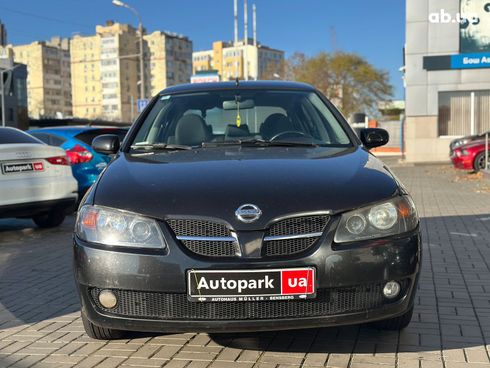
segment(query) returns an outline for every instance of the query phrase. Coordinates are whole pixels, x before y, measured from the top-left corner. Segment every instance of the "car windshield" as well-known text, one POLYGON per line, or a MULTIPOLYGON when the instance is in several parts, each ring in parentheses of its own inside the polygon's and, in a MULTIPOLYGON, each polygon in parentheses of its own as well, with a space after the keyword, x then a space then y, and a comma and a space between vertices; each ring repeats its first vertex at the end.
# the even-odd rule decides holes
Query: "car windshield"
POLYGON ((345 130, 328 107, 316 93, 307 91, 226 90, 160 96, 138 131, 131 145, 132 149, 157 147, 166 148, 206 147, 250 143, 287 143, 291 145, 346 146, 352 144, 345 130))

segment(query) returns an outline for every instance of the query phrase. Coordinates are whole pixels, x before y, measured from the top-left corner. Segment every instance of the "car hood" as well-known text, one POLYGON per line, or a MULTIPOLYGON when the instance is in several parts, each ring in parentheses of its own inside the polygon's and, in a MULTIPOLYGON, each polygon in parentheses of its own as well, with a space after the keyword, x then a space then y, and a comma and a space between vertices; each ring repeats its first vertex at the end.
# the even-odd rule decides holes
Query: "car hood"
POLYGON ((397 192, 398 184, 382 162, 361 148, 284 148, 280 147, 252 148, 233 147, 201 149, 189 151, 176 151, 153 154, 137 154, 122 153, 111 163, 98 182, 93 199, 95 204, 122 209, 161 219, 168 217, 206 217, 224 220, 238 230, 264 229, 270 221, 279 217, 300 213, 323 211, 339 212, 359 207, 391 197, 397 192), (238 221, 234 213, 239 206, 250 203, 260 207, 263 214, 254 224, 245 224, 238 221))

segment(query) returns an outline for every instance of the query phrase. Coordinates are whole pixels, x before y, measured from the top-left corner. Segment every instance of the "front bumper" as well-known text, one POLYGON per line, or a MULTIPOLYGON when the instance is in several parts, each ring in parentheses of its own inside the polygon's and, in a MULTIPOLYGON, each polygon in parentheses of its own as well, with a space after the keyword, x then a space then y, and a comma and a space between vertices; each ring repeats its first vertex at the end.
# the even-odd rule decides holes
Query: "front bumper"
POLYGON ((474 156, 469 156, 471 155, 465 156, 460 156, 452 155, 451 158, 452 163, 455 168, 465 170, 474 170, 473 166, 474 156))
MULTIPOLYGON (((167 254, 116 251, 86 243, 74 238, 75 277, 80 295, 83 313, 95 324, 102 327, 124 330, 164 332, 236 332, 291 329, 364 323, 395 317, 412 308, 420 270, 421 248, 419 229, 402 237, 370 241, 333 248, 328 233, 316 248, 300 258, 263 261, 255 259, 219 260, 191 256, 181 250, 177 244, 169 244, 170 250, 167 254), (331 296, 333 304, 337 303, 336 296, 340 295, 338 290, 353 290, 364 285, 384 285, 387 281, 396 280, 405 283, 401 295, 396 301, 379 303, 371 307, 348 309, 330 309, 334 312, 318 315, 301 314, 304 305, 291 306, 292 301, 274 301, 287 304, 267 306, 266 311, 270 311, 271 317, 264 313, 260 314, 261 302, 256 302, 251 309, 255 312, 243 318, 230 312, 219 314, 236 302, 200 303, 186 302, 186 272, 190 269, 259 269, 305 267, 316 267, 316 283, 318 290, 331 296), (111 289, 118 293, 138 296, 126 304, 132 306, 131 312, 124 313, 119 310, 112 312, 100 307, 94 298, 94 289, 111 289), (182 304, 153 302, 150 296, 159 294, 176 296, 182 304), (294 309, 296 315, 280 315, 287 305, 294 309), (178 312, 179 305, 185 306, 187 312, 183 314, 178 312), (174 309, 175 316, 168 311, 174 309)), ((307 303, 315 303, 315 299, 307 303)))

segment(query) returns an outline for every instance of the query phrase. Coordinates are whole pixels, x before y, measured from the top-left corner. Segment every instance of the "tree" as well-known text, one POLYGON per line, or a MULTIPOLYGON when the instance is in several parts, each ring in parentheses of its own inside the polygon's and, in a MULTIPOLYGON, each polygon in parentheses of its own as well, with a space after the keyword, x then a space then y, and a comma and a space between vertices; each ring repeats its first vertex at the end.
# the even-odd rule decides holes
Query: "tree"
POLYGON ((321 52, 312 57, 307 57, 303 54, 296 53, 288 59, 287 68, 294 80, 308 83, 315 86, 339 107, 347 117, 356 112, 365 112, 372 113, 377 110, 377 102, 392 97, 393 88, 389 81, 389 74, 385 71, 377 69, 357 54, 342 52, 331 53, 321 52))

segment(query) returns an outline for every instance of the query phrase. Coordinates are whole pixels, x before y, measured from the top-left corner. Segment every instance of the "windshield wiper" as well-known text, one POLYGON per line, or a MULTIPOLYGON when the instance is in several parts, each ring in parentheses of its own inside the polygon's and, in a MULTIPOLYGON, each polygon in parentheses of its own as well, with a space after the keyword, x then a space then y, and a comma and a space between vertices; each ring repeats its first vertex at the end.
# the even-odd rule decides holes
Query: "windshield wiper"
POLYGON ((162 143, 155 143, 153 144, 136 144, 131 146, 131 149, 138 150, 190 150, 194 148, 191 146, 174 144, 162 143))
POLYGON ((305 147, 318 147, 319 145, 312 142, 290 141, 275 140, 273 141, 261 139, 248 139, 244 140, 233 140, 217 142, 203 142, 202 145, 203 148, 209 147, 230 146, 238 145, 247 147, 248 146, 257 146, 262 147, 277 146, 290 147, 294 146, 305 147))

